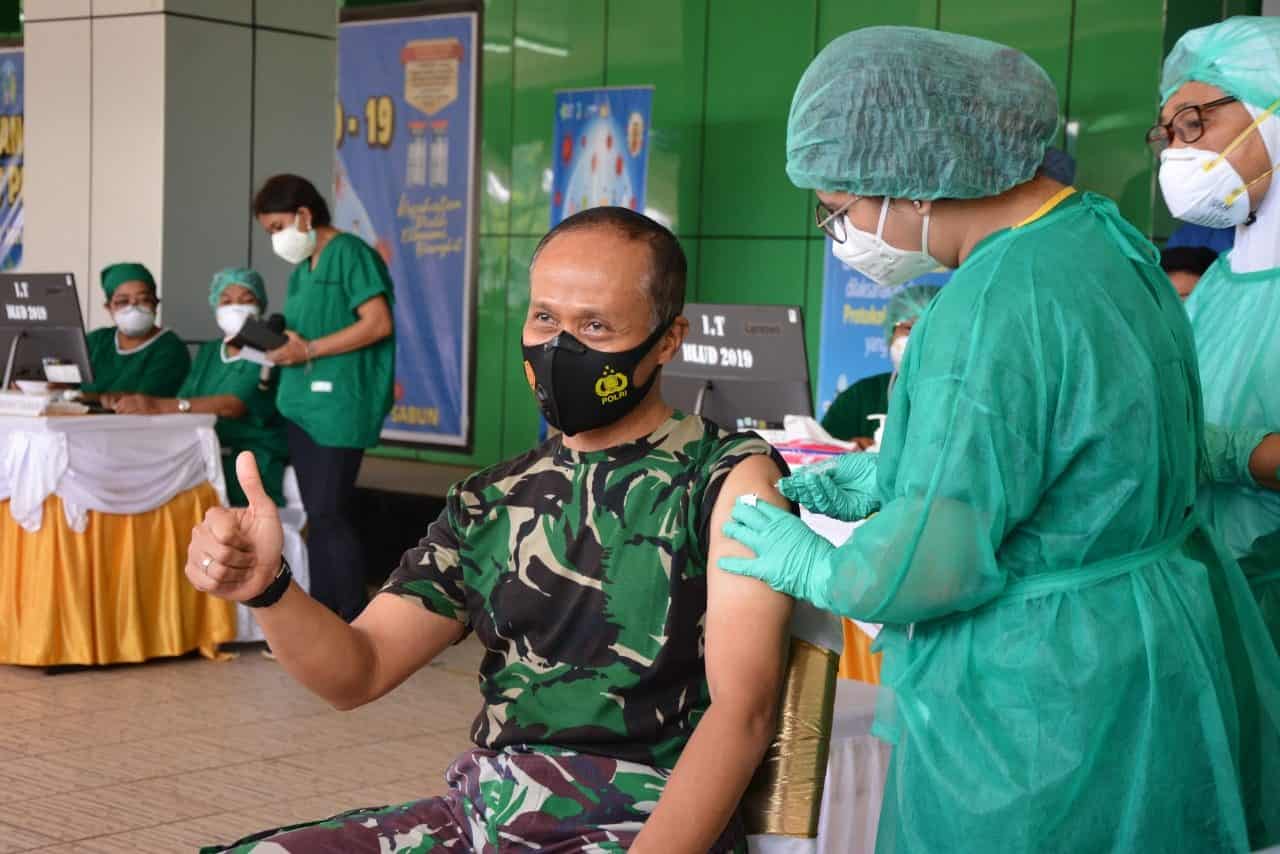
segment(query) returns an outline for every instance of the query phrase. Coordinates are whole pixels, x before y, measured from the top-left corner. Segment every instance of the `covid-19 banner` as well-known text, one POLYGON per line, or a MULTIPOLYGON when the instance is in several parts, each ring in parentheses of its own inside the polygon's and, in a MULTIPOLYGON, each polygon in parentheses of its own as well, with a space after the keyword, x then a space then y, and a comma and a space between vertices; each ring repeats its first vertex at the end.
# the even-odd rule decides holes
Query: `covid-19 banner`
POLYGON ((563 91, 556 93, 552 181, 551 227, 582 209, 604 206, 621 206, 644 212, 653 92, 653 87, 619 87, 563 91))
MULTIPOLYGON (((832 243, 829 237, 825 243, 824 284, 816 411, 818 418, 822 417, 837 395, 861 379, 892 370, 884 326, 887 303, 902 288, 884 288, 835 259, 831 252, 832 243)), ((910 284, 944 285, 950 277, 950 273, 934 273, 919 278, 910 284)))
POLYGON ((0 192, 0 270, 13 270, 22 260, 23 207, 22 199, 23 179, 24 109, 24 55, 21 49, 0 49, 0 178, 3 182, 0 192))
POLYGON ((336 146, 334 225, 363 237, 386 260, 395 284, 394 318, 397 341, 394 406, 381 435, 388 441, 455 446, 468 445, 471 408, 470 376, 473 356, 475 175, 478 21, 476 13, 460 13, 343 22, 338 32, 339 74, 335 132, 336 146))

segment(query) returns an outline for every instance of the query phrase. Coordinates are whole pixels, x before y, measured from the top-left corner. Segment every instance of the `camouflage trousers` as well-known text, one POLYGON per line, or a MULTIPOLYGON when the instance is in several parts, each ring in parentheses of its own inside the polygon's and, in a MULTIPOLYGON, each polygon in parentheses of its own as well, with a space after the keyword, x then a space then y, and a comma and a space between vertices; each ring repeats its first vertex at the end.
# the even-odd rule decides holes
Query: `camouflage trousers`
MULTIPOLYGON (((459 756, 446 773, 447 795, 394 806, 354 810, 319 822, 262 832, 228 846, 202 849, 202 854, 229 851, 238 854, 323 854, 343 852, 378 854, 418 854, 422 852, 474 852, 488 854, 535 850, 564 854, 627 851, 664 789, 668 774, 648 766, 603 757, 539 748, 510 748, 501 752, 477 749, 459 756)), ((745 834, 736 816, 711 852, 746 852, 745 834)))

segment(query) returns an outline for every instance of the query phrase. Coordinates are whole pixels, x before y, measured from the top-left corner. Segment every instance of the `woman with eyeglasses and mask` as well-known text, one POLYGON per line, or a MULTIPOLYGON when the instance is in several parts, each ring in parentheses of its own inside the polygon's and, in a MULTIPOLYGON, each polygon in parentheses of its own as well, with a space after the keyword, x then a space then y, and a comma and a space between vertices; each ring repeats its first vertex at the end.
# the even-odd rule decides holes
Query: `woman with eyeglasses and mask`
MULTIPOLYGON (((1182 220, 1214 228, 1235 227, 1234 247, 1206 270, 1187 300, 1201 373, 1206 420, 1231 429, 1280 430, 1280 207, 1280 194, 1273 173, 1280 151, 1280 18, 1238 17, 1184 34, 1165 62, 1161 84, 1163 103, 1160 119, 1147 138, 1160 157, 1159 183, 1171 213, 1182 220)), ((1280 496, 1247 479, 1237 484, 1213 484, 1202 493, 1200 509, 1245 571, 1276 645, 1280 646, 1280 537, 1269 536, 1280 530, 1280 496)))
POLYGON ((186 377, 190 366, 190 357, 186 347, 174 332, 159 327, 155 319, 159 302, 156 283, 150 271, 141 263, 117 263, 102 269, 101 283, 106 299, 105 305, 115 322, 114 326, 95 330, 86 336, 95 381, 81 385, 81 391, 89 398, 98 397, 107 408, 122 394, 135 393, 163 396, 174 395, 186 377))
POLYGON ((739 500, 725 532, 753 550, 754 558, 723 559, 720 565, 846 617, 879 623, 884 690, 873 732, 894 745, 877 835, 878 852, 1246 851, 1280 841, 1280 664, 1243 575, 1195 512, 1206 434, 1190 324, 1151 244, 1106 200, 1035 173, 1058 127, 1057 92, 1045 71, 1017 50, 976 38, 916 28, 875 27, 839 36, 814 59, 798 85, 787 128, 787 172, 795 185, 817 191, 819 225, 838 228, 834 250, 839 259, 884 285, 900 284, 941 264, 956 271, 914 329, 891 400, 877 465, 854 453, 817 472, 802 471, 780 483, 781 492, 819 510, 827 496, 816 478, 861 493, 863 514, 880 509, 838 547, 783 510, 739 500))

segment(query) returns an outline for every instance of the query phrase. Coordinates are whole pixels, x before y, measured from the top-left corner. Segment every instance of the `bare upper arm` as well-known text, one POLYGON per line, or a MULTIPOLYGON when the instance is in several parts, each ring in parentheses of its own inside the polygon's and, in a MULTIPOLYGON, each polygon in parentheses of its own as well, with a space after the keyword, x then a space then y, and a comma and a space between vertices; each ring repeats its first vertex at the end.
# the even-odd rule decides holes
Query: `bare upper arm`
POLYGON ((367 300, 359 305, 356 310, 358 316, 360 320, 370 324, 379 337, 390 335, 393 330, 392 312, 388 301, 385 296, 380 294, 367 300))
POLYGON ((370 674, 365 702, 370 702, 392 690, 462 637, 464 628, 460 622, 432 612, 419 603, 393 593, 380 593, 351 625, 368 643, 374 665, 370 674))
POLYGON ((706 667, 713 702, 729 696, 736 702, 751 704, 775 702, 781 683, 789 638, 789 626, 793 601, 757 580, 725 572, 718 567, 719 558, 729 556, 752 556, 750 550, 723 534, 722 529, 730 517, 733 505, 739 496, 752 492, 762 500, 787 509, 790 504, 775 488, 781 472, 772 459, 758 454, 743 460, 727 476, 713 510, 709 535, 707 620, 706 625, 706 667))

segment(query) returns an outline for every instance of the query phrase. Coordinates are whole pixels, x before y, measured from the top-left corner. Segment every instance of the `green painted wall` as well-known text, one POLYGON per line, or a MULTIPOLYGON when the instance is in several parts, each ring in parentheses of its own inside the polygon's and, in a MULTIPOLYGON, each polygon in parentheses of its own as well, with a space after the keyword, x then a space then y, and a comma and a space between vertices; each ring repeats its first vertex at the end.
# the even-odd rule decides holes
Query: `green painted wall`
MULTIPOLYGON (((525 450, 536 440, 538 417, 520 367, 518 337, 527 303, 527 267, 532 249, 547 226, 549 206, 543 176, 551 167, 552 104, 556 89, 608 85, 655 84, 648 204, 668 219, 685 246, 691 264, 690 301, 797 303, 805 307, 811 363, 816 371, 823 245, 811 222, 811 198, 788 183, 783 170, 785 122, 794 86, 811 57, 834 37, 858 26, 900 24, 946 28, 1003 42, 1024 50, 1048 69, 1058 89, 1064 116, 1063 144, 1078 158, 1078 186, 1112 196, 1136 225, 1158 237, 1167 236, 1167 215, 1157 206, 1152 164, 1142 139, 1155 116, 1159 65, 1167 47, 1186 29, 1221 17, 1223 0, 758 0, 486 0, 483 66, 483 152, 474 452, 470 453, 379 451, 440 463, 482 466, 525 450)), ((1230 13, 1257 13, 1260 0, 1231 0, 1230 13)))

